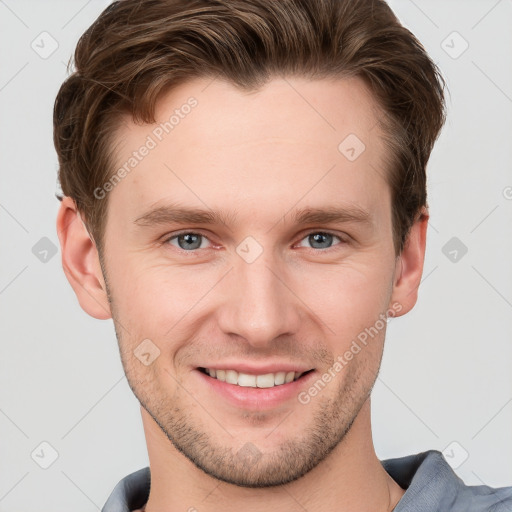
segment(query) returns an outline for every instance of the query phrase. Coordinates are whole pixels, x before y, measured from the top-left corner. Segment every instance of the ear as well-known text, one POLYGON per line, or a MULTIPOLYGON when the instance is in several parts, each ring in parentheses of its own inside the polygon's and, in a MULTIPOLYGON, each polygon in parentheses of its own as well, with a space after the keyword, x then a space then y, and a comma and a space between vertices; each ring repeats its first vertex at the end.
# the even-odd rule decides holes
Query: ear
POLYGON ((426 235, 429 217, 428 210, 424 207, 419 216, 410 229, 410 231, 401 254, 397 257, 394 276, 393 289, 390 304, 401 304, 401 309, 393 316, 402 316, 411 310, 417 302, 418 289, 422 278, 424 260, 426 245, 426 235))
POLYGON ((89 234, 81 218, 72 198, 64 195, 57 216, 57 232, 61 247, 62 263, 64 272, 76 295, 83 310, 91 316, 98 319, 107 319, 111 318, 110 306, 96 246, 89 234))

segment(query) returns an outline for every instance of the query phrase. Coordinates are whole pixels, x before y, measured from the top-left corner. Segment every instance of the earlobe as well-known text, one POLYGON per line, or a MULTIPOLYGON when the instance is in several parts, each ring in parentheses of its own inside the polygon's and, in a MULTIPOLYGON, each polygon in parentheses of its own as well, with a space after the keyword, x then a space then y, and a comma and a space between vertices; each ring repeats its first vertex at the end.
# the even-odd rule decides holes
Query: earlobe
POLYGON ((401 255, 397 258, 395 272, 392 295, 390 305, 399 303, 402 307, 395 316, 402 316, 411 310, 414 306, 417 300, 418 290, 422 277, 426 244, 426 234, 429 217, 427 208, 423 208, 422 212, 414 223, 411 228, 401 255))
POLYGON ((67 196, 63 196, 57 217, 57 232, 61 247, 62 263, 64 272, 74 291, 83 310, 91 316, 98 319, 111 319, 111 312, 96 245, 91 238, 78 212, 74 200, 67 196))

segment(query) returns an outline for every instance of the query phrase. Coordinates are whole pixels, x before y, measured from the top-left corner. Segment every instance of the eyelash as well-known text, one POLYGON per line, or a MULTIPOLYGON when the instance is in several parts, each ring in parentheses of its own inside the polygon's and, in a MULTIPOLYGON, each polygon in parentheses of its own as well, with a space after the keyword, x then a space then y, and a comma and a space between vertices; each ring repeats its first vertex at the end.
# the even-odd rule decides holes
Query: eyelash
MULTIPOLYGON (((340 240, 340 243, 333 246, 324 249, 306 248, 316 252, 321 252, 325 253, 335 249, 337 245, 345 245, 349 242, 342 237, 330 231, 326 230, 313 230, 304 234, 300 240, 301 241, 313 234, 325 234, 330 235, 340 240)), ((168 236, 163 240, 162 244, 169 244, 170 241, 179 237, 179 236, 187 234, 198 235, 208 240, 212 243, 207 236, 200 232, 188 231, 187 230, 172 234, 172 236, 168 236)), ((175 246, 172 246, 179 251, 183 253, 189 253, 193 254, 198 252, 201 249, 195 249, 187 251, 175 246)))

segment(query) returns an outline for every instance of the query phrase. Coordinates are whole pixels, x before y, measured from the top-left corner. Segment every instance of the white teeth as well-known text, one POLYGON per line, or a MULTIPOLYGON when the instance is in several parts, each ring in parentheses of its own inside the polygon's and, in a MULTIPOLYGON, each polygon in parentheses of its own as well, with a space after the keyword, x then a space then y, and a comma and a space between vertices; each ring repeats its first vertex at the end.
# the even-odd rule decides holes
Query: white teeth
POLYGON ((219 370, 207 368, 205 370, 208 375, 221 381, 241 386, 242 387, 248 387, 269 388, 291 382, 298 379, 303 374, 300 372, 280 372, 258 375, 254 375, 236 372, 235 370, 219 370))
POLYGON ((232 370, 227 370, 225 371, 226 375, 226 382, 232 384, 237 384, 238 382, 238 374, 236 371, 232 370))
POLYGON ((238 375, 238 385, 244 387, 256 387, 256 377, 255 375, 251 375, 240 373, 238 375))
MULTIPOLYGON (((259 375, 255 378, 257 387, 262 388, 266 388, 273 387, 275 384, 275 378, 274 374, 270 373, 270 374, 259 375)), ((240 376, 239 379, 240 381, 240 376)))
POLYGON ((275 375, 275 385, 280 385, 285 383, 285 380, 286 372, 277 372, 275 375))

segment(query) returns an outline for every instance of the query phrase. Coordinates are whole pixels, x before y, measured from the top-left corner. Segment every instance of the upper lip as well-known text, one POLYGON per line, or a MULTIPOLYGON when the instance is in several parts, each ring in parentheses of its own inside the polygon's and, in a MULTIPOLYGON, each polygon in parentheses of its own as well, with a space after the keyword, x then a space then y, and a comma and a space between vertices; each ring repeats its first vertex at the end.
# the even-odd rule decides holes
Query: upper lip
POLYGON ((269 363, 262 365, 257 365, 241 362, 236 362, 230 363, 220 362, 218 363, 209 363, 199 366, 199 368, 206 368, 220 370, 234 370, 240 373, 259 375, 281 372, 293 372, 302 373, 314 369, 310 366, 305 366, 301 364, 294 364, 289 362, 277 363, 269 363))

